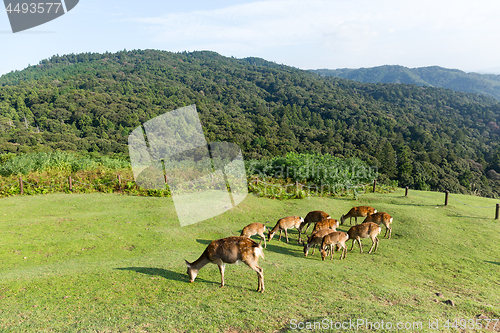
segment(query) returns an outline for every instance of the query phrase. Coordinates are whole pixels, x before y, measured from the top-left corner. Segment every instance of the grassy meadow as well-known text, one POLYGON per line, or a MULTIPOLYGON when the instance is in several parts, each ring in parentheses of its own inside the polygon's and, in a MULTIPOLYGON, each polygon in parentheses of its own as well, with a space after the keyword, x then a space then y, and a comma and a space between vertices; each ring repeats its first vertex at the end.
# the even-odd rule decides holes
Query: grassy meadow
MULTIPOLYGON (((0 198, 0 332, 246 332, 343 331, 469 332, 488 324, 487 331, 500 331, 500 323, 488 320, 500 318, 500 220, 493 220, 496 200, 452 194, 448 206, 444 206, 444 193, 412 191, 406 198, 402 189, 393 193, 361 195, 357 200, 333 198, 308 198, 300 200, 274 200, 250 195, 236 208, 212 219, 186 227, 179 226, 171 198, 96 193, 88 194, 54 194, 0 198), (377 252, 367 255, 371 240, 362 240, 365 252, 361 254, 357 246, 340 262, 340 252, 336 252, 333 260, 322 261, 318 251, 306 258, 297 242, 298 232, 289 232, 290 244, 275 237, 269 244, 258 264, 264 269, 265 293, 257 293, 257 275, 244 264, 226 265, 226 286, 219 289, 220 275, 216 265, 205 265, 194 283, 188 283, 184 259, 195 261, 211 240, 239 234, 242 228, 249 223, 271 221, 266 225, 271 229, 279 218, 290 215, 305 216, 310 210, 323 210, 339 220, 352 206, 369 205, 394 216, 392 240, 381 237, 377 252)), ((347 231, 349 225, 342 225, 338 230, 347 231)))

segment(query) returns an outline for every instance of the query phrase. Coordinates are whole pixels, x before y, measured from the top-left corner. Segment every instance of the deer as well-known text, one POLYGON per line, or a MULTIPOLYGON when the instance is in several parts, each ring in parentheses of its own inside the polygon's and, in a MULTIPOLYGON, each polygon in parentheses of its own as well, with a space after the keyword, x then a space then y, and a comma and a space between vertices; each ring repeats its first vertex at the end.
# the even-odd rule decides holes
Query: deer
POLYGON ((339 231, 335 231, 323 237, 320 249, 322 260, 325 260, 325 258, 328 254, 326 249, 328 245, 329 246, 331 254, 330 260, 334 259, 333 258, 333 251, 336 246, 342 247, 342 253, 340 259, 341 260, 345 258, 347 250, 346 247, 345 242, 349 239, 349 235, 347 233, 339 231))
POLYGON ((282 231, 284 231, 285 232, 286 242, 289 243, 288 235, 287 230, 293 228, 295 228, 299 230, 299 244, 300 242, 300 227, 301 225, 304 221, 304 219, 298 216, 287 216, 289 217, 285 217, 278 220, 275 226, 268 234, 268 241, 270 241, 274 236, 279 229, 280 234, 278 239, 280 242, 282 231))
POLYGON ((322 229, 326 229, 327 228, 336 231, 336 229, 339 225, 339 221, 331 218, 328 218, 324 220, 316 223, 313 229, 312 234, 322 229))
POLYGON ((372 222, 367 222, 365 223, 359 224, 351 227, 348 232, 349 239, 353 239, 352 246, 350 250, 351 252, 354 246, 354 242, 357 241, 359 245, 361 254, 363 252, 360 238, 366 238, 370 237, 372 240, 372 245, 370 249, 369 254, 371 253, 374 247, 376 252, 378 245, 379 241, 377 237, 381 231, 381 227, 377 224, 372 222))
POLYGON ((388 232, 389 232, 388 240, 389 238, 390 240, 392 233, 392 229, 390 225, 392 223, 393 219, 388 213, 384 212, 378 212, 367 216, 363 222, 364 223, 369 222, 373 222, 378 224, 379 225, 383 224, 385 226, 386 230, 384 237, 386 237, 388 232))
POLYGON ((307 236, 306 232, 309 227, 310 224, 316 223, 324 220, 331 217, 328 214, 323 211, 310 211, 306 216, 299 229, 299 241, 297 242, 301 243, 301 233, 303 232, 307 236), (304 229, 305 226, 305 231, 304 229))
POLYGON ((299 230, 299 241, 300 239, 300 227, 303 221, 305 220, 301 217, 299 216, 289 216, 279 219, 276 223, 276 224, 267 235, 267 240, 269 243, 279 229, 280 235, 278 239, 279 242, 281 239, 281 231, 285 231, 286 242, 288 243, 288 231, 286 230, 294 228, 298 230, 299 230))
POLYGON ((304 255, 307 257, 310 248, 313 247, 313 251, 312 255, 314 255, 315 250, 315 246, 322 243, 324 237, 329 234, 336 231, 326 228, 328 229, 323 229, 318 231, 318 232, 312 234, 308 239, 307 243, 304 244, 304 255))
POLYGON ((256 222, 248 225, 244 227, 240 235, 241 236, 247 237, 249 238, 254 235, 258 234, 261 238, 259 245, 260 244, 261 244, 263 239, 265 244, 264 248, 268 248, 267 247, 266 241, 264 233, 266 232, 266 227, 265 225, 261 223, 256 222))
POLYGON ((341 216, 340 221, 342 225, 343 225, 346 219, 349 218, 349 222, 351 226, 352 222, 352 216, 353 218, 354 216, 356 225, 358 224, 357 221, 357 217, 365 217, 371 214, 373 214, 377 212, 377 210, 372 207, 368 206, 357 206, 359 207, 354 207, 346 214, 341 216))
POLYGON ((200 269, 210 262, 218 265, 221 276, 221 288, 225 285, 224 276, 225 264, 233 264, 239 261, 243 262, 256 272, 258 277, 258 287, 257 292, 264 292, 264 282, 263 269, 257 265, 259 257, 265 258, 261 245, 247 237, 238 237, 234 236, 212 241, 207 247, 200 257, 195 262, 189 263, 186 259, 187 271, 190 283, 194 282, 200 269))

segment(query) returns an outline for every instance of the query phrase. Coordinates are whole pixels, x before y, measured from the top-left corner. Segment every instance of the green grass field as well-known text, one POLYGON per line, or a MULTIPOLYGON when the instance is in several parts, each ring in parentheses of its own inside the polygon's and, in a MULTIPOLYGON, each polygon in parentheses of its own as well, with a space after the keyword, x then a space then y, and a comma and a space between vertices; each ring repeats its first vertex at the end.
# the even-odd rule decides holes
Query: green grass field
MULTIPOLYGON (((347 332, 355 331, 469 332, 481 325, 491 331, 500 331, 500 323, 493 328, 500 315, 500 221, 494 218, 496 200, 454 194, 445 208, 443 194, 413 191, 405 198, 402 189, 390 194, 366 194, 355 200, 324 198, 281 201, 249 196, 236 208, 212 219, 186 227, 180 227, 170 198, 143 197, 114 194, 58 194, 0 198, 0 332, 277 332, 312 331, 347 332), (268 245, 259 264, 264 270, 266 293, 257 293, 257 275, 244 264, 226 266, 226 287, 219 289, 220 277, 217 265, 209 265, 202 269, 194 283, 188 283, 184 259, 195 261, 211 240, 236 235, 249 223, 271 221, 267 225, 271 229, 279 218, 290 215, 304 216, 310 210, 323 210, 339 220, 352 206, 369 205, 394 216, 392 240, 381 238, 377 252, 367 255, 371 240, 363 239, 365 252, 361 254, 357 245, 342 262, 338 251, 332 260, 322 261, 318 251, 306 258, 297 242, 297 231, 290 231, 290 244, 275 237, 268 245), (445 304, 452 299, 454 306, 445 304)), ((348 224, 338 229, 347 232, 348 224)))

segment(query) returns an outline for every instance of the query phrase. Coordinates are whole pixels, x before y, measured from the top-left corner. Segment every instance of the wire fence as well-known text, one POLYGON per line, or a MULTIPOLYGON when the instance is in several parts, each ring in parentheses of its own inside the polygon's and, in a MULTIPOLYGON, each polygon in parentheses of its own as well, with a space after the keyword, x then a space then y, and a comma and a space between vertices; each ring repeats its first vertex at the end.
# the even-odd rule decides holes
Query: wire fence
MULTIPOLYGON (((451 195, 449 191, 441 192, 428 192, 424 195, 413 190, 410 195, 428 199, 436 199, 444 196, 444 206, 448 206, 449 198, 450 198, 463 205, 470 207, 481 209, 495 209, 495 219, 500 219, 500 202, 489 206, 478 206, 467 203, 459 199, 455 195, 451 195)), ((255 178, 251 182, 264 186, 264 192, 267 187, 282 189, 284 191, 291 187, 295 188, 296 192, 303 189, 323 194, 324 190, 322 185, 309 185, 298 182, 287 184, 281 184, 271 183, 255 178)), ((369 183, 352 185, 354 184, 342 184, 344 193, 350 190, 352 191, 355 198, 357 199, 358 195, 360 195, 371 192, 376 193, 377 180, 374 180, 373 184, 369 183)), ((405 187, 405 197, 409 197, 409 188, 405 187)))
MULTIPOLYGON (((91 188, 99 192, 137 192, 141 190, 135 183, 135 179, 126 178, 119 174, 116 174, 114 179, 104 181, 100 180, 96 182, 86 182, 81 180, 77 180, 70 176, 56 183, 48 184, 35 183, 19 177, 17 181, 10 182, 0 186, 0 196, 16 195, 48 193, 46 190, 52 190, 56 189, 71 193, 76 191, 78 186, 81 187, 91 188), (38 190, 36 191, 26 191, 27 186, 38 190)), ((372 191, 371 192, 375 193, 377 188, 377 182, 361 184, 340 184, 338 188, 333 188, 327 185, 305 184, 297 181, 293 183, 287 184, 272 183, 256 178, 252 178, 248 183, 250 192, 264 191, 264 195, 260 196, 267 196, 266 192, 268 188, 272 188, 277 189, 279 193, 286 193, 289 188, 293 188, 292 192, 309 191, 301 197, 308 195, 320 195, 336 193, 345 194, 351 190, 356 200, 359 195, 372 191), (252 188, 252 183, 260 188, 252 188)), ((448 206, 449 198, 450 198, 462 205, 479 209, 495 209, 495 219, 500 219, 500 203, 488 206, 477 206, 463 201, 453 195, 449 191, 441 192, 428 192, 424 195, 415 191, 411 191, 411 195, 424 198, 437 198, 444 195, 444 206, 448 206)), ((157 190, 143 190, 145 195, 159 195, 157 190)), ((409 187, 405 187, 405 197, 410 196, 409 187)), ((167 192, 161 196, 170 196, 170 193, 166 187, 167 192)), ((274 196, 279 195, 274 192, 274 196)), ((167 176, 164 181, 167 182, 167 176)), ((299 198, 302 196, 295 196, 299 198)))
POLYGON ((103 173, 98 175, 79 174, 72 176, 67 176, 55 175, 49 176, 45 175, 29 176, 6 179, 0 176, 0 197, 5 197, 17 195, 32 195, 63 192, 68 193, 85 193, 98 192, 111 193, 115 192, 148 196, 170 196, 170 192, 168 188, 157 190, 139 188, 134 179, 118 174, 103 173))
MULTIPOLYGON (((422 195, 413 191, 412 190, 411 195, 426 198, 436 198, 440 196, 444 195, 444 206, 448 206, 449 201, 449 197, 450 198, 459 203, 465 206, 481 209, 495 209, 495 219, 500 219, 500 202, 493 205, 487 206, 480 206, 472 205, 463 201, 459 199, 454 195, 452 195, 449 191, 441 192, 435 192, 430 195, 422 195)), ((409 190, 407 186, 405 189, 405 196, 408 197, 409 195, 409 190)), ((427 194, 432 192, 426 192, 427 194)))

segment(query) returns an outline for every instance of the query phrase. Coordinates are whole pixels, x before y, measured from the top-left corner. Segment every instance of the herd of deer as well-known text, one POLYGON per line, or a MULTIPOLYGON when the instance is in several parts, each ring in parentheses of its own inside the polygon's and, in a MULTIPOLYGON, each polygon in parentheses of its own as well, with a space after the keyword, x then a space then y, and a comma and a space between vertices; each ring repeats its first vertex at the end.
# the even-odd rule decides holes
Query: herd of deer
MULTIPOLYGON (((392 231, 391 224, 393 219, 388 213, 380 212, 369 206, 354 207, 346 214, 341 216, 339 224, 343 224, 349 218, 350 226, 354 216, 356 225, 352 226, 347 232, 336 231, 339 221, 332 218, 326 213, 322 211, 310 211, 305 218, 297 216, 290 216, 279 219, 274 227, 268 234, 268 243, 279 230, 279 240, 281 240, 282 231, 284 231, 287 244, 289 242, 287 229, 295 228, 299 231, 298 244, 302 243, 301 235, 306 233, 310 224, 314 224, 313 232, 304 245, 304 253, 306 257, 311 247, 315 250, 316 245, 319 245, 321 255, 323 260, 329 255, 332 260, 335 248, 342 249, 341 260, 346 256, 346 241, 352 239, 351 252, 356 240, 359 245, 362 254, 361 238, 371 238, 372 244, 369 253, 377 250, 379 241, 377 237, 381 231, 380 225, 384 225, 386 229, 384 237, 391 238, 392 231), (365 217, 363 223, 357 224, 357 217, 365 217)), ((263 269, 258 266, 258 259, 265 256, 261 245, 263 238, 265 249, 267 245, 265 236, 266 226, 261 223, 251 223, 244 228, 239 237, 229 237, 212 241, 198 259, 192 263, 185 261, 190 282, 194 281, 200 269, 209 263, 217 264, 221 275, 221 287, 224 286, 224 274, 225 264, 231 264, 241 261, 258 273, 258 287, 257 291, 264 292, 263 269), (262 238, 259 244, 249 238, 254 235, 258 235, 262 238)))

